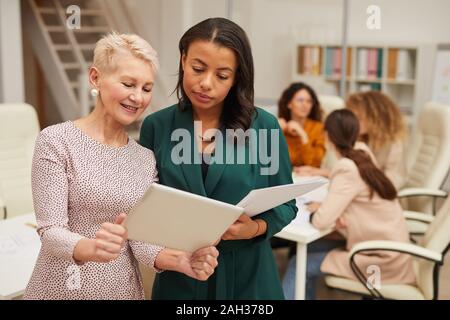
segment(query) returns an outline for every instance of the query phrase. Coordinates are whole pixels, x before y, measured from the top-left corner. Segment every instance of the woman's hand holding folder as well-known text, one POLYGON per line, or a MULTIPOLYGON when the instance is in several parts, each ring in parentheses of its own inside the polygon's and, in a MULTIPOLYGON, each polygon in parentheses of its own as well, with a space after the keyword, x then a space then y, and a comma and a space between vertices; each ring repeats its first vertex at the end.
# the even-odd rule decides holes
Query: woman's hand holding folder
POLYGON ((218 264, 217 258, 219 254, 218 250, 214 246, 210 246, 199 249, 192 253, 184 251, 167 248, 163 249, 158 255, 155 262, 155 267, 162 270, 167 270, 174 271, 186 274, 188 276, 201 281, 206 281, 213 273, 218 264))
POLYGON ((106 222, 102 224, 100 228, 96 233, 95 239, 91 239, 85 238, 80 240, 75 247, 73 255, 74 260, 79 264, 80 264, 90 261, 94 262, 107 263, 116 259, 119 255, 121 250, 128 238, 127 230, 123 225, 126 215, 125 213, 121 213, 116 219, 114 223, 106 222))
POLYGON ((265 221, 261 219, 253 219, 248 216, 245 213, 240 216, 236 222, 231 225, 222 237, 222 240, 236 240, 251 239, 265 233, 267 229, 267 225, 265 221))

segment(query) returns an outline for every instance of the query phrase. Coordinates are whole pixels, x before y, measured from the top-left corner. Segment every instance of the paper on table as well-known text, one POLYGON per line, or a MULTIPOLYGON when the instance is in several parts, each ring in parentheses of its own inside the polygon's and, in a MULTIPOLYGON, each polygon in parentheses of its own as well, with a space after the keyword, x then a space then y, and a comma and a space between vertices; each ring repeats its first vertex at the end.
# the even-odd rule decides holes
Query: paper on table
POLYGON ((30 244, 34 242, 35 235, 28 232, 23 232, 17 234, 2 236, 0 236, 0 255, 9 255, 14 254, 23 248, 30 244))
POLYGON ((316 178, 314 179, 309 179, 308 181, 273 187, 258 189, 253 190, 236 205, 238 207, 243 208, 245 213, 250 217, 254 216, 261 213, 278 206, 291 200, 308 193, 328 183, 328 180, 323 178, 316 178))

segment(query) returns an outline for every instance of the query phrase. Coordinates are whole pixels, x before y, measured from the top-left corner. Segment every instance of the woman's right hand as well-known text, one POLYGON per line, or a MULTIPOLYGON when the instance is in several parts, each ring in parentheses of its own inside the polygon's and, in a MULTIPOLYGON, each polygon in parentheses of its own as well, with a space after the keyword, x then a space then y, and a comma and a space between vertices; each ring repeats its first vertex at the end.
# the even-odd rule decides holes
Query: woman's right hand
POLYGON ((213 246, 209 246, 196 250, 194 253, 182 252, 181 256, 178 256, 177 271, 181 272, 197 280, 206 281, 213 273, 218 264, 217 258, 219 254, 218 250, 213 246))
POLYGON ((303 127, 297 121, 291 120, 288 123, 287 121, 286 129, 291 135, 295 136, 299 136, 301 139, 303 144, 305 144, 309 142, 308 136, 303 127))
POLYGON ((127 229, 122 225, 126 217, 126 213, 121 213, 116 219, 114 223, 106 222, 102 224, 100 229, 96 232, 95 239, 82 239, 77 244, 74 251, 74 259, 78 262, 86 262, 90 261, 94 262, 107 263, 113 260, 117 259, 123 246, 124 246, 128 238, 127 229))

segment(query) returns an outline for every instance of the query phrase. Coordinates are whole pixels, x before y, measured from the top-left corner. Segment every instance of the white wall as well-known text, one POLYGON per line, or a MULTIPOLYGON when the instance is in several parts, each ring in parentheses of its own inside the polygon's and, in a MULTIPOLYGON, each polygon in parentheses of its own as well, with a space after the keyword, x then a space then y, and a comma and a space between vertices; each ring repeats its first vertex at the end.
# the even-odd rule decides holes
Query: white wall
MULTIPOLYGON (((284 88, 291 82, 292 67, 292 55, 297 41, 326 42, 341 42, 343 0, 233 0, 233 20, 243 27, 251 41, 255 63, 255 94, 258 99, 276 100, 284 88)), ((405 43, 435 43, 450 42, 450 21, 448 14, 450 7, 450 0, 349 0, 350 5, 349 28, 349 41, 363 43, 368 42, 405 43), (366 26, 367 15, 366 10, 372 3, 381 7, 381 30, 369 30, 366 26)), ((227 15, 227 0, 133 0, 133 7, 137 8, 136 15, 145 32, 158 28, 158 32, 154 32, 151 41, 159 53, 161 64, 161 76, 165 82, 167 91, 173 90, 175 84, 179 57, 178 42, 182 34, 190 26, 206 18, 227 15)), ((431 61, 429 68, 433 68, 431 61)))
POLYGON ((135 0, 128 2, 128 8, 132 11, 135 16, 135 23, 139 28, 139 34, 149 41, 153 47, 157 50, 160 62, 160 71, 159 76, 161 81, 158 85, 163 86, 162 92, 157 90, 152 101, 163 104, 160 107, 177 102, 176 94, 170 95, 176 86, 179 60, 179 55, 178 44, 181 37, 186 30, 195 24, 209 17, 221 16, 225 16, 227 0, 150 0, 135 0))
POLYGON ((446 0, 351 0, 351 8, 349 28, 349 39, 356 41, 361 42, 369 38, 374 41, 401 41, 421 43, 433 43, 450 42, 450 1, 446 0), (375 4, 380 7, 382 16, 382 23, 381 30, 377 31, 368 30, 365 26, 367 14, 365 12, 366 8, 371 4, 375 4))
POLYGON ((341 0, 280 0, 276 1, 270 0, 251 0, 251 6, 244 9, 249 11, 243 14, 236 22, 240 24, 250 18, 250 23, 247 22, 247 30, 252 46, 255 64, 255 96, 260 99, 277 99, 281 92, 291 81, 292 65, 293 38, 301 38, 305 41, 339 41, 341 32, 342 18, 341 0))
MULTIPOLYGON (((277 99, 282 90, 291 82, 293 48, 296 40, 304 42, 341 42, 343 0, 251 0, 251 8, 247 8, 251 23, 244 15, 236 22, 249 25, 248 31, 253 47, 256 72, 255 92, 257 97, 273 99, 277 99)), ((448 16, 450 9, 450 1, 446 0, 349 0, 350 13, 348 38, 349 42, 412 43, 450 43, 450 20, 448 16), (368 6, 374 4, 380 6, 381 12, 381 30, 369 30, 366 26, 367 15, 366 10, 368 6)))
POLYGON ((23 70, 22 47, 22 34, 21 25, 20 0, 0 0, 0 102, 8 102, 17 103, 24 102, 24 81, 23 70))

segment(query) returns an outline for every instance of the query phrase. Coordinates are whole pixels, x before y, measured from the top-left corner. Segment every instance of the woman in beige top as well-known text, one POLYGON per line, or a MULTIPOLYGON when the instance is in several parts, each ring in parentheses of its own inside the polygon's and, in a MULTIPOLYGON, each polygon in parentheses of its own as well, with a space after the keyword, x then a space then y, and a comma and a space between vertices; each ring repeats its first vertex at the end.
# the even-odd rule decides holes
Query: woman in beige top
MULTIPOLYGON (((322 204, 314 203, 307 208, 312 212, 311 221, 314 227, 321 229, 327 229, 334 226, 346 239, 345 246, 328 252, 334 247, 328 243, 326 248, 308 253, 307 278, 307 298, 311 299, 315 297, 315 282, 321 272, 335 275, 351 279, 357 279, 352 270, 349 263, 349 252, 355 244, 365 241, 374 240, 391 240, 409 243, 409 237, 404 217, 397 199, 396 189, 383 172, 375 166, 368 152, 353 148, 358 137, 359 125, 357 118, 351 111, 343 109, 335 111, 329 115, 325 123, 325 132, 330 145, 338 157, 338 161, 332 170, 330 176, 330 187, 327 195, 322 204)), ((366 254, 359 254, 354 261, 363 272, 367 272, 369 266, 374 265, 379 266, 381 273, 381 285, 391 283, 400 283, 409 284, 414 283, 415 279, 410 256, 396 252, 379 251, 366 254)), ((294 288, 292 284, 295 276, 295 258, 291 258, 283 283, 286 297, 293 298, 294 288)), ((371 273, 365 273, 367 277, 371 273)))
MULTIPOLYGON (((406 131, 402 115, 398 107, 389 97, 382 93, 377 91, 356 93, 349 96, 346 102, 346 107, 356 115, 359 121, 360 127, 358 142, 355 148, 365 150, 369 147, 375 157, 377 166, 391 181, 398 191, 406 184, 406 172, 405 141, 406 131)), ((297 172, 297 174, 306 176, 317 175, 329 177, 330 173, 330 168, 315 168, 308 166, 303 166, 297 172)))
POLYGON ((127 239, 127 231, 122 224, 127 214, 152 183, 157 181, 156 163, 153 153, 128 137, 125 127, 138 119, 147 107, 151 99, 157 63, 156 53, 146 41, 135 35, 110 34, 97 43, 94 53, 94 61, 89 73, 90 82, 97 97, 95 108, 87 117, 74 121, 69 121, 43 129, 37 140, 32 169, 32 187, 38 230, 42 245, 34 270, 24 295, 24 299, 144 299, 144 292, 137 261, 159 272, 170 270, 180 272, 199 280, 207 280, 217 265, 218 251, 212 246, 189 253, 127 239))

